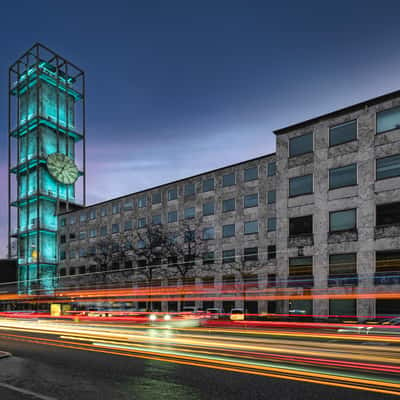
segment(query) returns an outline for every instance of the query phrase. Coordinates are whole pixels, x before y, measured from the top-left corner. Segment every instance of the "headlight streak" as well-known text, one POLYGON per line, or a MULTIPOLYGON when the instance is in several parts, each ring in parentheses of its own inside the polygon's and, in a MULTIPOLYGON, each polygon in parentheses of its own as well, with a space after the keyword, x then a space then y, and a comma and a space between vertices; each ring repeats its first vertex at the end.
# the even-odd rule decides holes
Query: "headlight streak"
MULTIPOLYGON (((0 336, 10 339, 61 347, 125 356, 159 360, 181 364, 294 380, 400 395, 400 382, 374 375, 361 375, 350 372, 356 370, 372 373, 383 373, 399 375, 400 367, 399 347, 382 348, 375 346, 359 345, 357 349, 366 353, 354 354, 354 345, 308 341, 298 342, 276 338, 277 333, 282 336, 282 332, 269 332, 250 331, 222 330, 180 329, 169 337, 159 336, 165 332, 172 332, 164 329, 152 329, 152 335, 141 326, 139 331, 116 325, 111 326, 92 325, 84 326, 64 324, 25 321, 1 321, 1 330, 25 332, 48 335, 61 335, 61 340, 21 335, 15 335, 4 332, 0 336), (320 350, 306 348, 319 345, 320 350), (335 351, 330 353, 321 348, 335 351), (201 335, 195 332, 209 333, 201 335), (269 333, 275 339, 268 338, 269 333), (247 337, 257 335, 262 337, 247 337), (282 364, 284 362, 292 365, 282 364)), ((295 332, 283 332, 289 337, 299 338, 295 332)), ((310 338, 310 333, 301 336, 310 338)), ((337 338, 333 333, 330 337, 337 338)))

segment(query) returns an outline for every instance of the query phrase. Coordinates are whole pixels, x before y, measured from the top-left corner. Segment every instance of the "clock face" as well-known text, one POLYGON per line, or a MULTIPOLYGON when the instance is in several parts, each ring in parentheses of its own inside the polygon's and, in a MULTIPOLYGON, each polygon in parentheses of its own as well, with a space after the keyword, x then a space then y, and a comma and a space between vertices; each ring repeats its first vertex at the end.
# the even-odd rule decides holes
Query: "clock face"
POLYGON ((49 173, 59 182, 65 184, 72 184, 76 181, 79 176, 79 172, 77 167, 73 160, 67 156, 61 153, 53 153, 48 156, 47 161, 47 165, 49 173))

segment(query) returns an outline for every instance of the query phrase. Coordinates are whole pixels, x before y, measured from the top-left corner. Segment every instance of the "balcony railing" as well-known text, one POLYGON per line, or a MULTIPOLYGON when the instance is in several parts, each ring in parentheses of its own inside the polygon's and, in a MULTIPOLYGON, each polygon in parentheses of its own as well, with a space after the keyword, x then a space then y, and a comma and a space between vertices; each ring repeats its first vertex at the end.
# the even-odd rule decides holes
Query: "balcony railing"
POLYGON ((314 280, 313 276, 302 276, 290 277, 289 275, 287 283, 288 288, 289 287, 298 287, 309 288, 314 286, 314 280))
POLYGON ((358 276, 356 275, 329 275, 328 282, 328 286, 332 287, 333 286, 357 286, 358 284, 358 276))
POLYGON ((389 272, 376 272, 374 278, 374 284, 377 285, 393 285, 400 284, 400 271, 393 271, 389 272))

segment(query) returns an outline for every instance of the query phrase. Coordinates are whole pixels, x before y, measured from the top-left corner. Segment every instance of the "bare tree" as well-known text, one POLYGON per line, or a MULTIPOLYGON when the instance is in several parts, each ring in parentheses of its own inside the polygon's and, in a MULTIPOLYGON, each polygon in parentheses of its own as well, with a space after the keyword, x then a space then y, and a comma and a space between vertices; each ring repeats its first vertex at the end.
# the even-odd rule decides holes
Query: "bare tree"
POLYGON ((155 278, 160 278, 166 275, 165 261, 168 257, 169 247, 169 238, 163 226, 151 224, 142 229, 135 231, 134 235, 135 241, 133 248, 133 252, 137 267, 137 273, 141 275, 145 280, 150 293, 146 302, 146 308, 151 311, 152 310, 151 291, 155 278))
MULTIPOLYGON (((207 243, 203 239, 199 221, 185 221, 180 227, 178 232, 175 233, 176 239, 167 241, 168 248, 167 250, 168 258, 168 274, 174 276, 178 275, 182 280, 183 284, 185 284, 188 278, 195 278, 194 272, 198 270, 196 267, 196 262, 203 259, 203 256, 207 249, 207 243)), ((182 289, 180 299, 178 302, 178 309, 182 310, 182 304, 184 303, 185 289, 183 286, 182 289)))

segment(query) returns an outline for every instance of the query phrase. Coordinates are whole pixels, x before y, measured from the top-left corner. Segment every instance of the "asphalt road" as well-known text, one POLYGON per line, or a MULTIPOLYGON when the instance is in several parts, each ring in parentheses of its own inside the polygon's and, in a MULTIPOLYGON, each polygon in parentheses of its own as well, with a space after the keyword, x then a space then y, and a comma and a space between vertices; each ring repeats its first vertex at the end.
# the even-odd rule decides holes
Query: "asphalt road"
MULTIPOLYGON (((182 399, 186 400, 206 399, 231 400, 259 399, 300 400, 307 399, 362 400, 377 399, 381 400, 399 398, 394 396, 370 392, 296 381, 191 366, 159 361, 114 355, 61 347, 56 347, 21 341, 13 341, 3 337, 0 341, 0 349, 12 353, 13 357, 0 359, 0 400, 34 399, 49 400, 55 399, 90 400, 127 399, 131 400, 182 399)), ((22 333, 28 337, 30 333, 22 333)))

